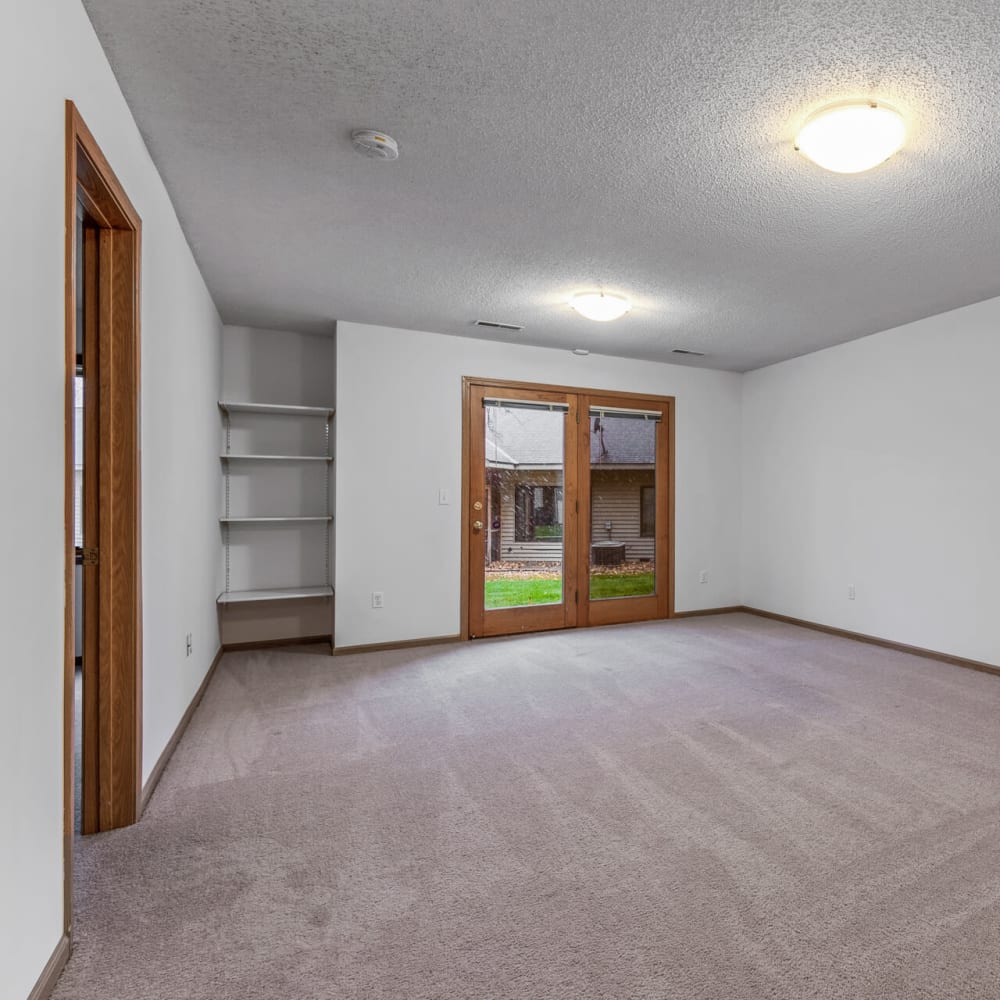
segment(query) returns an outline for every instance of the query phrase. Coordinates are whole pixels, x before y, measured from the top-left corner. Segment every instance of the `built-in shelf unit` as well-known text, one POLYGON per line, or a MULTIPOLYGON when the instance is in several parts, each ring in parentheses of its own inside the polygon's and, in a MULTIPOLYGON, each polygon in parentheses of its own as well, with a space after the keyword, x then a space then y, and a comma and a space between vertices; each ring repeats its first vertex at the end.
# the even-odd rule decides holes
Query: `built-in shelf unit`
POLYGON ((220 402, 219 406, 224 414, 241 413, 250 413, 291 416, 307 416, 323 417, 328 421, 332 419, 335 412, 333 408, 296 405, 272 404, 237 402, 220 402))
MULTIPOLYGON (((331 495, 331 468, 334 458, 331 452, 331 425, 335 412, 333 408, 308 406, 222 401, 218 404, 224 420, 225 451, 220 456, 225 483, 225 508, 221 518, 225 556, 225 589, 218 599, 220 606, 270 601, 313 600, 333 597, 333 591, 330 560, 332 524, 331 495), (246 586, 246 580, 238 580, 238 589, 234 589, 232 575, 232 552, 234 532, 267 531, 276 528, 316 532, 316 524, 325 528, 314 544, 323 546, 325 574, 323 581, 298 581, 292 586, 246 586), (254 468, 312 466, 323 464, 321 493, 307 499, 315 513, 294 512, 261 514, 245 513, 234 514, 231 508, 233 467, 239 467, 243 475, 252 478, 254 468), (243 414, 258 418, 299 418, 299 422, 322 421, 323 454, 270 454, 234 453, 231 449, 235 421, 239 422, 243 414)), ((313 544, 303 535, 297 540, 300 545, 313 544)), ((252 548, 254 535, 242 542, 252 548)))
POLYGON ((332 456, 298 455, 261 455, 239 454, 224 454, 219 457, 224 461, 229 462, 235 461, 250 462, 323 462, 329 463, 333 461, 332 456))
POLYGON ((290 588, 281 588, 270 590, 230 591, 222 593, 219 598, 219 604, 232 604, 265 601, 297 599, 312 599, 332 596, 333 592, 332 587, 326 586, 290 588))
POLYGON ((327 522, 332 521, 332 515, 318 515, 314 516, 270 516, 248 517, 220 517, 220 522, 224 524, 256 524, 279 523, 314 522, 327 522))

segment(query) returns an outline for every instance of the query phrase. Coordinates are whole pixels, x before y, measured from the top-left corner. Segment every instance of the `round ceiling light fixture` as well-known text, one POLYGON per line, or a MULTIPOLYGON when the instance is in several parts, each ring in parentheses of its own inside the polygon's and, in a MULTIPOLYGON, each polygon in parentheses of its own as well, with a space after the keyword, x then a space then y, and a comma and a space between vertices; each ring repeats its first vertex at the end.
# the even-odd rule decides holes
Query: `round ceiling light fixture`
POLYGON ((386 160, 395 160, 400 156, 397 141, 385 133, 368 129, 361 129, 352 132, 352 143, 356 151, 370 158, 386 160))
POLYGON ((631 308, 631 303, 625 296, 601 291, 589 291, 574 294, 570 300, 570 306, 585 318, 595 321, 604 322, 615 320, 626 314, 631 308))
POLYGON ((902 147, 906 138, 906 126, 902 114, 890 106, 874 101, 853 101, 834 104, 821 109, 807 119, 795 138, 795 149, 823 168, 838 173, 852 174, 869 170, 886 161, 902 147))

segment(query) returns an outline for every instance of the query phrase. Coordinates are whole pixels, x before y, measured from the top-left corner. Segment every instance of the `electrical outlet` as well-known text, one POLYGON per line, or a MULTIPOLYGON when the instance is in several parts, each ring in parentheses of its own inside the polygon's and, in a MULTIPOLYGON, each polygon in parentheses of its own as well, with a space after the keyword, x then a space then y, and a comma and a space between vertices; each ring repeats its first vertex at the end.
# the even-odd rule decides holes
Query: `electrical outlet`
POLYGON ((847 588, 847 598, 850 600, 855 600, 856 596, 855 585, 850 583, 847 588))
POLYGON ((372 609, 381 609, 384 605, 384 595, 382 591, 373 591, 371 595, 372 609))
POLYGON ((708 584, 708 570, 702 570, 699 575, 699 583, 704 584, 708 584))
POLYGON ((190 657, 192 655, 193 645, 193 641, 192 634, 189 632, 186 636, 186 656, 190 657))

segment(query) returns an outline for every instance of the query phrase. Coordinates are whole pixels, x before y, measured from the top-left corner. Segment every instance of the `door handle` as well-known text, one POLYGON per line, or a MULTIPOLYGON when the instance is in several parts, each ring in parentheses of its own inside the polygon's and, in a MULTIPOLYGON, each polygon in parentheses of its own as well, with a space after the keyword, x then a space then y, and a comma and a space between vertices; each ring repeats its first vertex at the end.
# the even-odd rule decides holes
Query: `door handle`
POLYGON ((478 520, 477 520, 472 523, 473 530, 477 531, 481 531, 483 528, 483 522, 478 520))

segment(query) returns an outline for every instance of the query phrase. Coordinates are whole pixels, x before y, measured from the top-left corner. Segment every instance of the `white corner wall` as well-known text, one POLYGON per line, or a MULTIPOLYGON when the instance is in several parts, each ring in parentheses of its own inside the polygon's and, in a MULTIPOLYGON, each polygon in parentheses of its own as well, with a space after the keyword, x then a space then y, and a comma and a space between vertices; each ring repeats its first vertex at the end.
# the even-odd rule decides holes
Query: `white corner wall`
POLYGON ((142 217, 142 425, 144 668, 144 775, 148 775, 201 681, 219 645, 214 600, 218 583, 218 531, 215 519, 219 501, 217 439, 205 430, 215 425, 220 361, 220 323, 165 191, 79 0, 0 4, 0 105, 5 134, 4 189, 9 195, 0 250, 4 308, 4 363, 0 368, 0 405, 5 429, 0 438, 0 459, 6 487, 0 495, 5 530, 0 581, 0 629, 5 639, 0 684, 0 793, 5 815, 0 840, 0 1000, 25 1000, 63 933, 63 705, 64 235, 64 100, 74 100, 142 217), (194 633, 194 656, 185 659, 184 635, 194 633))
POLYGON ((331 321, 329 336, 312 335, 226 324, 222 333, 222 367, 219 398, 235 401, 313 406, 331 406, 335 401, 335 364, 334 325, 331 321))
POLYGON ((993 664, 1000 664, 1000 630, 996 626, 1000 595, 1000 455, 997 380, 1000 369, 1000 299, 994 299, 750 373, 744 377, 742 574, 745 605, 993 664), (847 600, 848 586, 856 587, 856 600, 847 600))
POLYGON ((568 352, 341 322, 337 327, 336 519, 336 646, 350 646, 457 634, 460 626, 461 464, 461 384, 464 375, 676 396, 676 610, 730 606, 739 602, 740 375, 602 356, 577 357, 568 352), (384 591, 384 608, 371 609, 371 591, 384 591), (440 507, 437 494, 442 487, 450 491, 451 504, 440 507), (700 570, 709 570, 709 584, 698 583, 700 570))

